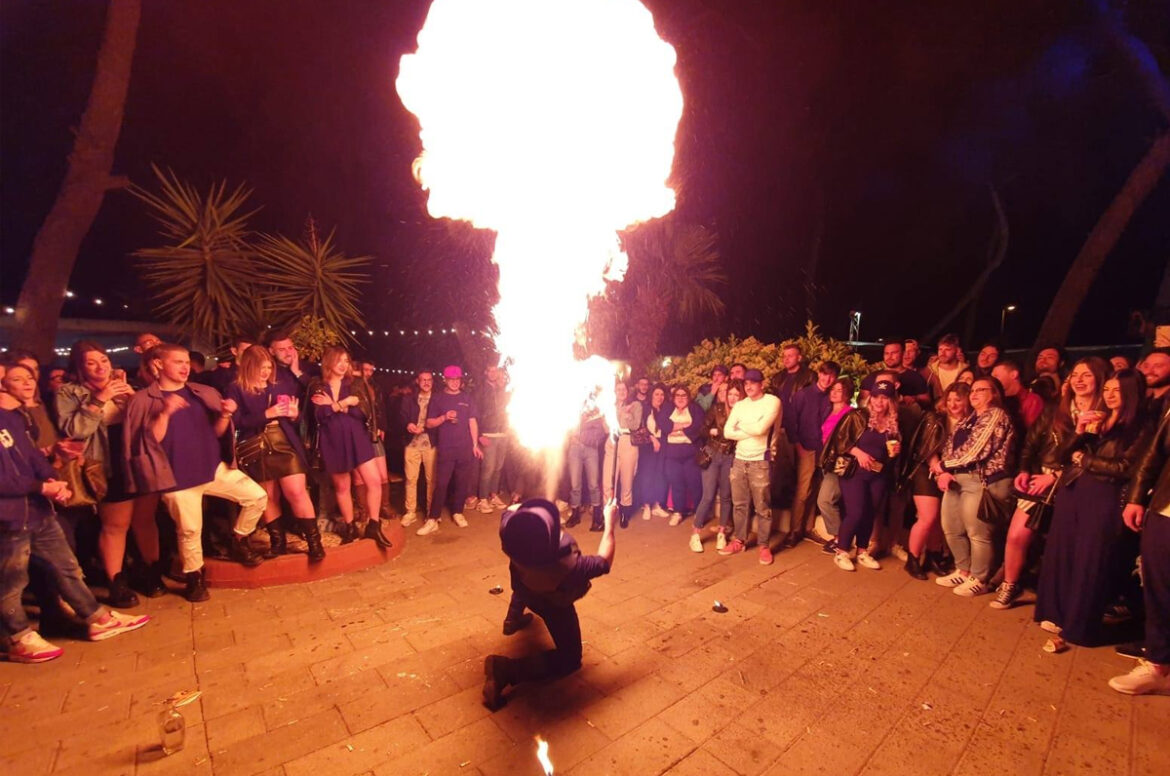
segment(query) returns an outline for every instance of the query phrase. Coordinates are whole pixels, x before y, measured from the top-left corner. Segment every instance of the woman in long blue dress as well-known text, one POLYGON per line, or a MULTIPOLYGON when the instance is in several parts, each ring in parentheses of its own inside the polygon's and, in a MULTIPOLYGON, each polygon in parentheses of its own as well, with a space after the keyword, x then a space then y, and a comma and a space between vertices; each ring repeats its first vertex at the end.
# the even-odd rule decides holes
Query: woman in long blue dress
MULTIPOLYGON (((1105 381, 1101 393, 1105 410, 1079 412, 1076 423, 1076 440, 1069 451, 1054 503, 1052 523, 1041 569, 1034 619, 1051 637, 1043 648, 1050 652, 1063 652, 1069 643, 1091 647, 1102 642, 1102 617, 1111 598, 1111 570, 1114 551, 1125 528, 1122 518, 1122 492, 1135 459, 1145 448, 1152 430, 1140 410, 1144 383, 1135 370, 1123 370, 1105 381)), ((1078 362, 1069 380, 1097 379, 1105 371, 1103 366, 1091 370, 1078 362)))
POLYGON ((309 392, 318 426, 317 442, 323 467, 331 477, 342 522, 339 532, 344 543, 358 539, 351 492, 352 472, 357 471, 366 485, 366 505, 370 519, 363 534, 383 547, 392 546, 381 532, 380 510, 381 506, 381 481, 375 461, 375 451, 366 426, 366 415, 360 407, 361 401, 351 390, 350 359, 348 352, 343 347, 333 346, 326 349, 322 358, 322 379, 310 386, 309 392))

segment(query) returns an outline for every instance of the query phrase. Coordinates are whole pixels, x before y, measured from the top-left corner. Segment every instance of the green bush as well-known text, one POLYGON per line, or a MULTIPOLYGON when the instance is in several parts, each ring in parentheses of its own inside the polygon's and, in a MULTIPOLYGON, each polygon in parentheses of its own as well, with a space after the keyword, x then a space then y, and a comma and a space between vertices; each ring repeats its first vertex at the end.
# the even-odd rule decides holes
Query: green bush
POLYGON ((844 342, 821 335, 817 326, 810 321, 806 323, 805 333, 801 336, 786 339, 778 343, 764 343, 754 337, 739 339, 733 334, 726 340, 706 338, 685 356, 669 360, 666 366, 661 366, 667 359, 659 359, 651 370, 650 377, 668 384, 683 383, 693 392, 709 380, 711 371, 717 364, 731 365, 737 362, 762 371, 766 379, 782 370, 782 348, 793 343, 799 347, 810 367, 815 368, 823 361, 832 360, 841 365, 843 375, 851 377, 856 385, 875 368, 844 342))

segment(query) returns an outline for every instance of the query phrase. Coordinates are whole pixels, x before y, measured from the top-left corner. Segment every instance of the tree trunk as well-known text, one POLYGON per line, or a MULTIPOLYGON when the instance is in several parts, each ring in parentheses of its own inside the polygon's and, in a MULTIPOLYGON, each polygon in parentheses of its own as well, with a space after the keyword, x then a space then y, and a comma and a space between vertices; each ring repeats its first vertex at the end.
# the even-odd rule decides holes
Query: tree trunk
POLYGON ((28 271, 16 308, 14 346, 31 350, 43 358, 51 357, 57 326, 67 287, 81 243, 96 217, 106 190, 125 185, 125 180, 111 178, 115 148, 121 127, 141 9, 141 0, 111 0, 92 87, 69 160, 68 170, 53 206, 35 237, 28 271))
POLYGON ((1170 162, 1170 131, 1157 138, 1093 228, 1065 277, 1047 313, 1036 341, 1036 348, 1043 343, 1065 344, 1076 315, 1104 262, 1124 231, 1134 213, 1161 178, 1170 162))

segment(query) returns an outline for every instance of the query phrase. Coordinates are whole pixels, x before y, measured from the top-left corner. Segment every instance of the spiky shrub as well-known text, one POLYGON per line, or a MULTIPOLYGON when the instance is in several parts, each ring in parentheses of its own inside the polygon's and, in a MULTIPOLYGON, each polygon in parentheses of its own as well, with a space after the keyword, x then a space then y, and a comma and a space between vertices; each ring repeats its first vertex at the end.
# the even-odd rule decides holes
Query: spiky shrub
POLYGON ((257 265, 267 289, 264 295, 266 311, 279 321, 295 320, 300 315, 316 319, 341 340, 347 339, 350 326, 363 326, 363 317, 357 305, 359 286, 369 281, 368 275, 360 271, 372 261, 370 256, 347 257, 333 246, 334 232, 323 238, 319 235, 314 219, 307 219, 305 232, 298 241, 281 235, 258 234, 253 242, 257 265))
POLYGON ((782 370, 782 347, 795 343, 804 355, 807 363, 814 369, 825 360, 833 360, 842 366, 842 374, 852 377, 856 385, 871 369, 869 363, 845 343, 821 335, 816 325, 810 321, 806 325, 805 333, 801 336, 786 339, 778 343, 765 343, 752 336, 742 339, 732 335, 726 339, 705 339, 683 357, 668 360, 659 359, 656 366, 650 370, 650 377, 670 384, 681 383, 689 387, 692 392, 709 380, 711 371, 718 364, 729 366, 735 363, 743 363, 746 367, 758 369, 763 372, 766 378, 782 370))
POLYGON ((159 225, 164 245, 133 251, 159 317, 199 337, 218 343, 253 323, 256 309, 252 278, 255 271, 246 220, 257 210, 244 211, 251 191, 242 185, 229 192, 226 182, 215 183, 204 193, 179 180, 171 170, 163 171, 151 165, 160 186, 157 194, 135 185, 128 188, 130 193, 146 204, 149 213, 159 225))

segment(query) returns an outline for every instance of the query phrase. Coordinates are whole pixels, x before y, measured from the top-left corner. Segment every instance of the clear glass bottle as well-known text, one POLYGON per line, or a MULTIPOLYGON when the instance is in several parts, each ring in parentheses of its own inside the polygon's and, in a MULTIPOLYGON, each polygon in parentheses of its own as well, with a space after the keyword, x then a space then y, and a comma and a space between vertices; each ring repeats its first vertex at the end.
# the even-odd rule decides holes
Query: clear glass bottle
POLYGON ((165 755, 171 755, 183 749, 185 743, 186 721, 178 709, 192 702, 202 694, 198 691, 179 692, 164 701, 164 708, 158 715, 158 729, 160 740, 160 748, 165 755))

